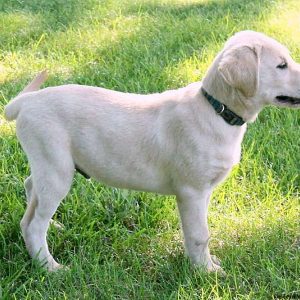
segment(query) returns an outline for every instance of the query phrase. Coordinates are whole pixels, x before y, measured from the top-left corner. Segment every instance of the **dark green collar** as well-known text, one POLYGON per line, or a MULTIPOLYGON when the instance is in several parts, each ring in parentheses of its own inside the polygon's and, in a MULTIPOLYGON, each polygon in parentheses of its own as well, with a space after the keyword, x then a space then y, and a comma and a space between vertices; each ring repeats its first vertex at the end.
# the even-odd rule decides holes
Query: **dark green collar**
POLYGON ((208 101, 212 106, 218 115, 220 115, 227 123, 231 125, 242 126, 245 122, 242 118, 233 112, 229 109, 228 109, 226 105, 222 103, 210 95, 209 95, 203 87, 201 87, 201 90, 203 94, 208 101))

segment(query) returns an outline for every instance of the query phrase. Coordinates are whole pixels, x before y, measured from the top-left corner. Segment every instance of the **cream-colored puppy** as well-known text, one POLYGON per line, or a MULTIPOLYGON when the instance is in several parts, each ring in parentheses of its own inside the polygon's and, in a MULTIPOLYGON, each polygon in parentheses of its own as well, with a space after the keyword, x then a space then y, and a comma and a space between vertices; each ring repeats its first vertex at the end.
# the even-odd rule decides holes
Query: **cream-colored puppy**
POLYGON ((96 87, 76 85, 65 85, 36 91, 45 79, 45 73, 41 73, 32 83, 5 108, 5 115, 8 120, 17 120, 16 128, 18 138, 28 157, 32 174, 26 179, 25 184, 28 201, 27 209, 21 222, 21 226, 27 249, 32 257, 36 258, 50 270, 54 270, 60 267, 49 252, 46 240, 46 235, 50 220, 62 200, 70 190, 75 167, 94 178, 115 187, 176 195, 185 241, 186 252, 194 264, 205 267, 209 271, 222 271, 218 261, 211 256, 208 248, 209 234, 207 219, 209 199, 214 187, 224 179, 234 164, 240 161, 241 144, 246 128, 246 123, 254 120, 261 109, 267 105, 291 107, 300 107, 300 66, 293 61, 287 49, 276 41, 260 33, 246 31, 235 34, 226 44, 224 48, 215 59, 202 82, 193 83, 181 89, 167 91, 159 94, 143 95, 118 92, 96 87))

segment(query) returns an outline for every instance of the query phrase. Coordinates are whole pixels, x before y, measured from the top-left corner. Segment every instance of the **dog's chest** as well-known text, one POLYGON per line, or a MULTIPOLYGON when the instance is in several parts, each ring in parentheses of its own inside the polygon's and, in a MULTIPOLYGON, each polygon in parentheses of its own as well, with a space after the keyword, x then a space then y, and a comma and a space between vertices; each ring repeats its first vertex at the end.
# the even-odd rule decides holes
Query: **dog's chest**
POLYGON ((208 177, 210 174, 209 183, 213 186, 214 186, 218 184, 225 179, 225 178, 229 173, 234 165, 238 164, 240 160, 241 154, 241 149, 240 145, 235 147, 230 147, 224 151, 218 153, 217 152, 215 157, 212 157, 211 163, 208 163, 207 170, 211 170, 208 173, 208 177))
POLYGON ((234 165, 239 163, 241 155, 241 145, 242 135, 237 138, 226 141, 227 142, 208 139, 207 141, 201 140, 197 146, 192 150, 186 152, 185 160, 182 164, 179 175, 183 179, 190 181, 194 186, 206 185, 206 184, 214 186, 221 182, 228 174, 234 165))
POLYGON ((207 178, 208 182, 213 186, 214 186, 221 182, 229 173, 234 165, 238 164, 240 160, 241 153, 241 149, 240 145, 228 145, 214 151, 211 156, 207 161, 203 163, 204 165, 204 170, 206 170, 207 178))

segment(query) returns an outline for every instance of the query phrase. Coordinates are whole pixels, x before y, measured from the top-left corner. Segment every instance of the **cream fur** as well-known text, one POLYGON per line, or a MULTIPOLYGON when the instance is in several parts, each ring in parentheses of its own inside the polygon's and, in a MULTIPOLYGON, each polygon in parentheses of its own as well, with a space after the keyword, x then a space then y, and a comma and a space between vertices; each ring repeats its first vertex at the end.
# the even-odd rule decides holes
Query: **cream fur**
POLYGON ((25 92, 16 97, 5 109, 7 120, 17 119, 17 136, 28 158, 31 169, 31 176, 25 182, 28 204, 21 226, 27 248, 31 256, 40 260, 50 271, 60 267, 49 252, 46 240, 46 235, 50 220, 62 200, 68 194, 73 178, 75 165, 95 179, 116 187, 176 195, 184 236, 187 255, 195 265, 203 266, 209 271, 222 271, 218 261, 211 256, 208 248, 209 236, 207 218, 209 199, 214 187, 226 177, 233 165, 240 161, 241 144, 246 128, 246 124, 242 126, 230 126, 216 113, 200 92, 201 86, 248 122, 254 120, 261 109, 267 105, 293 106, 276 101, 276 96, 281 95, 300 97, 300 67, 290 57, 286 48, 274 40, 260 33, 245 31, 232 36, 216 58, 202 82, 193 83, 186 87, 158 94, 142 95, 118 92, 97 87, 70 85, 51 87, 36 91, 42 82, 45 74, 37 77, 25 92), (285 59, 288 63, 288 70, 275 68, 285 59))

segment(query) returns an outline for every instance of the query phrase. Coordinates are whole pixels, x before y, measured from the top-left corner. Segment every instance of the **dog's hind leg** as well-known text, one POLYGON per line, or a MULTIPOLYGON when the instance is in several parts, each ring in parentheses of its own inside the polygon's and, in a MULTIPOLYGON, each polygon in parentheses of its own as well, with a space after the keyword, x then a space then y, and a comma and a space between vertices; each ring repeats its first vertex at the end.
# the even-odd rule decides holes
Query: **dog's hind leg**
POLYGON ((63 198, 66 196, 70 188, 74 171, 73 159, 67 155, 63 155, 64 162, 56 161, 41 160, 41 157, 38 159, 39 163, 38 169, 33 162, 31 165, 32 174, 25 182, 26 193, 29 198, 27 204, 27 208, 21 222, 22 231, 26 246, 31 256, 41 262, 49 271, 53 271, 61 267, 53 258, 49 251, 46 239, 47 232, 49 225, 51 219, 63 198), (63 168, 59 169, 62 162, 63 168), (42 169, 41 166, 41 161, 42 161, 42 169))
MULTIPOLYGON (((24 184, 26 196, 26 199, 29 204, 30 201, 32 196, 33 184, 32 179, 32 175, 31 175, 25 179, 24 184)), ((57 221, 55 221, 51 219, 50 222, 51 225, 60 230, 64 229, 64 225, 61 223, 57 221)))

